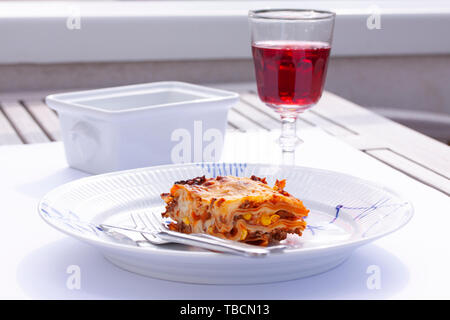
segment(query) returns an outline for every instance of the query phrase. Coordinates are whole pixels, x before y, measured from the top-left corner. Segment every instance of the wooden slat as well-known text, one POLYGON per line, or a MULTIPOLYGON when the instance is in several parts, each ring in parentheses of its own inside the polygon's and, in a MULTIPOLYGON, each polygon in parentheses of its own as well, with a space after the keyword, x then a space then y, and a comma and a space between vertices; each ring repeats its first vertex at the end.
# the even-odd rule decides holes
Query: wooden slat
POLYGON ((25 143, 37 143, 50 142, 49 138, 45 134, 27 111, 19 102, 15 101, 8 102, 2 102, 1 107, 14 126, 17 131, 19 135, 25 143))
POLYGON ((28 111, 33 117, 47 135, 52 141, 57 141, 61 140, 59 121, 57 116, 43 101, 39 100, 25 100, 24 104, 28 111))
POLYGON ((235 109, 231 109, 228 114, 228 122, 235 127, 241 130, 241 131, 254 130, 264 130, 262 127, 251 121, 250 120, 234 110, 235 109))
POLYGON ((427 168, 388 149, 376 149, 372 150, 366 150, 365 152, 370 155, 377 159, 402 172, 438 190, 439 190, 448 195, 450 195, 450 180, 447 178, 427 168))
POLYGON ((0 145, 22 144, 22 141, 13 128, 1 110, 0 111, 0 145))
POLYGON ((227 122, 226 130, 230 131, 234 131, 239 129, 232 124, 233 123, 227 122))
POLYGON ((378 115, 353 103, 328 92, 326 92, 314 110, 319 113, 337 122, 341 123, 351 130, 358 133, 358 136, 340 137, 343 140, 362 150, 372 148, 375 142, 379 146, 392 150, 396 153, 406 158, 411 159, 423 166, 447 178, 450 178, 450 148, 444 144, 409 128, 378 115))
MULTIPOLYGON (((264 113, 280 123, 279 125, 281 129, 281 124, 280 115, 275 111, 269 107, 259 100, 259 98, 255 93, 251 92, 241 92, 240 95, 241 95, 241 99, 249 105, 258 110, 264 113)), ((315 124, 307 120, 302 117, 299 117, 298 121, 300 126, 313 127, 317 126, 315 124)))
POLYGON ((279 129, 280 127, 280 122, 267 115, 267 114, 257 109, 252 107, 245 102, 241 101, 232 109, 234 109, 252 121, 258 123, 262 127, 268 130, 279 129))
POLYGON ((347 129, 343 126, 335 123, 320 115, 315 113, 311 109, 301 114, 301 117, 313 123, 328 133, 334 136, 338 137, 342 137, 355 135, 355 133, 347 129))
MULTIPOLYGON (((348 129, 344 126, 329 119, 320 114, 315 113, 312 109, 305 112, 299 116, 299 120, 306 122, 306 124, 320 127, 322 129, 331 135, 339 137, 355 135, 356 133, 348 129)), ((264 112, 271 115, 271 117, 279 119, 279 114, 269 108, 263 103, 259 99, 255 92, 246 92, 241 94, 242 100, 253 106, 262 112, 264 112)))

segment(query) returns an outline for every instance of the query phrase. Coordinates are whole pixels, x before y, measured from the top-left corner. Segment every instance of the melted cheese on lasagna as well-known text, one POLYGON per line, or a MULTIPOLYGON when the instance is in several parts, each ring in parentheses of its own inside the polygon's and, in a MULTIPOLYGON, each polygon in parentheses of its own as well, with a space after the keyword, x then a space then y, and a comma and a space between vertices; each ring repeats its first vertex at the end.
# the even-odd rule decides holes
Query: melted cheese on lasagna
POLYGON ((306 226, 306 222, 302 219, 309 213, 300 200, 294 197, 284 190, 285 180, 277 181, 273 187, 268 186, 265 178, 249 177, 219 176, 215 178, 208 178, 204 176, 189 180, 175 182, 170 191, 161 195, 167 205, 162 217, 169 217, 174 221, 169 227, 173 230, 186 233, 207 233, 219 237, 259 245, 264 245, 285 239, 288 233, 294 233, 301 235, 306 226))

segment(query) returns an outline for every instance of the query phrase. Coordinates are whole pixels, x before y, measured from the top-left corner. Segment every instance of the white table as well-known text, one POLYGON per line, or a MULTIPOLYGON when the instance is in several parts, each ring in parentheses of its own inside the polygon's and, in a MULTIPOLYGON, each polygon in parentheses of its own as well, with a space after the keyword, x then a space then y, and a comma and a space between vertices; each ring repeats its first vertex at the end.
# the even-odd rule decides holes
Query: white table
MULTIPOLYGON (((0 192, 2 199, 0 230, 0 298, 62 299, 115 299, 120 298, 151 299, 261 299, 354 298, 358 299, 375 298, 450 298, 450 255, 448 247, 450 240, 450 200, 446 195, 417 181, 361 152, 316 128, 308 128, 301 131, 305 143, 297 149, 297 164, 329 169, 347 173, 384 184, 407 195, 412 201, 416 211, 412 220, 402 229, 369 245, 360 248, 344 263, 331 271, 312 277, 285 282, 260 285, 230 286, 196 285, 172 282, 148 278, 119 269, 105 260, 94 248, 60 233, 49 226, 38 216, 36 208, 39 200, 44 194, 61 184, 87 175, 66 166, 62 142, 0 147, 0 192), (65 284, 69 276, 66 268, 75 264, 81 268, 81 290, 69 290, 65 284), (379 267, 381 289, 369 289, 366 282, 371 275, 367 272, 370 266, 379 267)), ((277 133, 243 133, 234 132, 227 135, 224 160, 269 162, 278 160, 279 152, 272 139, 277 133), (240 152, 248 141, 253 141, 253 147, 246 152, 240 152), (268 151, 261 153, 257 139, 268 147, 268 151)))

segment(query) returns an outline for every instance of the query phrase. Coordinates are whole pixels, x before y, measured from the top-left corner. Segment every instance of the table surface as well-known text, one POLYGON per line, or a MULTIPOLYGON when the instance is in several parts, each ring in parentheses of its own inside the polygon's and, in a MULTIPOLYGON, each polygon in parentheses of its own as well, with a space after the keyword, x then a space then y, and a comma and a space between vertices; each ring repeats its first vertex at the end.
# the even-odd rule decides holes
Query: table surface
MULTIPOLYGON (((415 206, 415 216, 403 229, 356 250, 345 263, 326 273, 298 280, 260 285, 222 286, 186 284, 148 278, 122 270, 107 262, 95 248, 64 235, 48 226, 37 214, 37 204, 43 195, 59 185, 88 175, 68 167, 65 159, 63 145, 59 140, 58 118, 41 102, 42 93, 36 93, 18 101, 17 97, 0 97, 0 170, 0 191, 3 202, 0 227, 1 254, 0 275, 0 298, 53 299, 130 299, 267 299, 402 298, 449 298, 450 274, 450 257, 448 251, 450 235, 446 228, 450 223, 449 147, 377 115, 330 93, 325 93, 319 104, 299 121, 301 138, 306 142, 296 150, 296 164, 339 171, 383 184, 405 195, 415 206), (78 265, 81 271, 81 290, 69 290, 66 284, 69 278, 68 267, 78 265), (372 290, 368 284, 373 266, 378 266, 381 288, 372 290)), ((241 94, 241 102, 230 112, 223 161, 276 163, 280 161, 280 150, 274 142, 278 134, 279 122, 277 116, 259 102, 250 85, 224 85, 223 88, 238 90, 241 94)))
MULTIPOLYGON (((297 149, 296 164, 339 171, 387 185, 412 200, 415 210, 415 216, 405 227, 394 233, 365 246, 358 248, 346 262, 328 272, 307 278, 277 283, 258 285, 200 285, 180 283, 148 278, 122 270, 106 261, 95 248, 60 233, 49 226, 39 217, 36 210, 39 200, 46 192, 64 183, 86 176, 86 174, 67 167, 62 142, 0 147, 0 192, 2 196, 0 235, 2 262, 0 266, 0 298, 48 299, 283 299, 340 299, 445 298, 450 298, 449 288, 450 284, 450 259, 448 251, 450 215, 450 200, 444 193, 419 182, 315 127, 309 127, 302 130, 300 136, 306 142, 297 149), (81 273, 80 289, 70 290, 66 284, 69 278, 68 268, 74 265, 79 266, 81 273), (370 279, 373 266, 379 271, 380 289, 371 289, 367 284, 370 279)), ((227 133, 223 161, 244 161, 279 162, 280 152, 274 142, 277 132, 252 131, 246 132, 232 131, 227 133)))

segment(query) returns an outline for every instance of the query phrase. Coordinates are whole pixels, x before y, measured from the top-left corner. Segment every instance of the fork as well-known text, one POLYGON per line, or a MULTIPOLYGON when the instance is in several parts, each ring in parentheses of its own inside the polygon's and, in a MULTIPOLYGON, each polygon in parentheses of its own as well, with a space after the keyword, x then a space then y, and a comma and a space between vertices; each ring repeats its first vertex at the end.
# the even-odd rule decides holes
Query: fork
POLYGON ((138 232, 142 234, 149 242, 154 244, 177 243, 188 245, 211 250, 253 257, 261 257, 266 256, 271 253, 284 250, 287 246, 281 245, 269 247, 258 247, 251 245, 230 240, 223 239, 206 234, 194 233, 196 234, 186 234, 170 230, 165 227, 160 219, 154 214, 140 214, 134 213, 131 217, 137 228, 131 228, 119 226, 101 225, 107 228, 113 228, 138 232))

